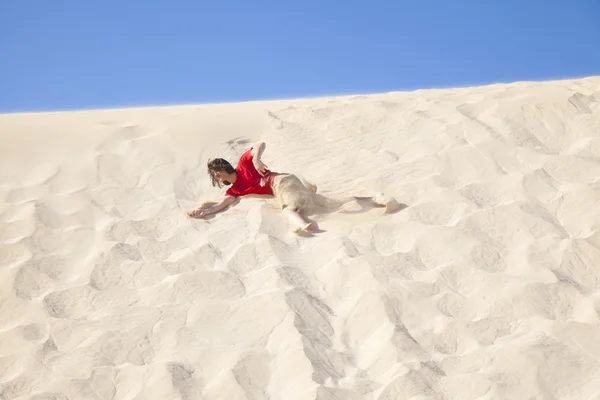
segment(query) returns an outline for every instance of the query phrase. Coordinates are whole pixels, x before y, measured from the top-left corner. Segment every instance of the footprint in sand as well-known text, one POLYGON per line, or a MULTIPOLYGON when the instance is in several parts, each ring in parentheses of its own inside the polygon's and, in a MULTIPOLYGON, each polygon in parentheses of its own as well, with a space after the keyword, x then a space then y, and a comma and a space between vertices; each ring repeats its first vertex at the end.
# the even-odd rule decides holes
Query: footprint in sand
POLYGON ((200 398, 201 393, 199 391, 200 383, 196 380, 195 369, 178 363, 169 363, 165 366, 168 372, 174 389, 179 393, 181 399, 189 399, 200 398))
POLYGON ((156 262, 150 262, 144 261, 143 263, 139 263, 133 266, 131 273, 133 274, 132 283, 138 288, 147 288, 162 283, 169 275, 162 267, 160 263, 156 262))
MULTIPOLYGON (((145 262, 160 262, 164 260, 169 257, 169 255, 175 251, 176 247, 168 241, 161 241, 149 238, 142 237, 137 240, 137 247, 139 250, 142 257, 145 262)), ((121 241, 128 241, 128 238, 126 238, 121 241)))
POLYGON ((377 337, 377 332, 386 327, 389 322, 385 307, 385 302, 379 294, 371 292, 365 292, 355 301, 351 309, 345 317, 341 316, 344 320, 343 326, 341 332, 342 341, 347 349, 356 349, 364 346, 368 346, 372 345, 372 340, 377 337))
POLYGON ((137 238, 151 240, 158 242, 162 242, 164 247, 169 247, 168 240, 173 238, 178 231, 179 227, 179 222, 167 214, 158 214, 157 216, 133 221, 126 219, 122 219, 116 222, 108 231, 107 238, 118 240, 124 242, 137 238))
POLYGON ((554 218, 545 210, 537 206, 519 202, 499 206, 472 214, 466 220, 466 228, 470 235, 481 241, 488 242, 499 248, 509 248, 518 247, 529 241, 548 236, 563 237, 565 231, 554 218))
POLYGON ((286 302, 296 314, 295 325, 301 335, 305 336, 309 341, 318 343, 323 346, 330 347, 332 344, 330 337, 334 334, 334 330, 330 323, 331 316, 333 315, 333 311, 325 304, 317 298, 306 293, 299 289, 295 289, 286 293, 286 302))
POLYGON ((465 324, 466 331, 470 333, 482 346, 492 346, 498 339, 512 334, 515 329, 510 321, 514 319, 510 318, 482 318, 476 321, 470 321, 465 324))
POLYGON ((454 324, 447 324, 441 333, 437 334, 430 339, 433 347, 436 351, 444 355, 451 355, 457 352, 459 348, 459 337, 461 337, 461 333, 454 324))
POLYGON ((366 259, 372 267, 373 276, 382 284, 387 284, 395 280, 410 280, 414 279, 417 272, 427 270, 427 268, 420 259, 416 251, 412 251, 405 253, 399 252, 389 256, 371 255, 367 255, 366 259))
POLYGON ((35 392, 41 385, 41 376, 38 374, 31 374, 25 373, 8 382, 4 383, 0 387, 0 398, 4 400, 9 400, 21 398, 26 395, 35 392))
POLYGON ((305 355, 310 362, 313 368, 312 380, 320 384, 324 384, 328 381, 332 380, 336 383, 346 376, 346 370, 348 366, 354 364, 352 356, 331 350, 330 345, 326 346, 318 342, 303 337, 302 342, 305 355))
POLYGON ((239 247, 231 259, 227 262, 227 269, 235 273, 240 276, 243 276, 252 272, 255 270, 263 267, 259 261, 256 251, 257 246, 254 244, 246 244, 239 247))
POLYGON ((468 280, 477 270, 468 262, 461 262, 449 265, 442 268, 441 269, 435 281, 440 287, 446 287, 459 293, 463 292, 464 285, 467 284, 468 280))
POLYGON ((22 240, 21 243, 25 244, 29 250, 36 258, 54 255, 69 255, 74 257, 83 258, 87 257, 90 252, 93 248, 93 244, 96 239, 96 230, 88 228, 78 228, 70 230, 56 230, 46 228, 40 225, 36 229, 32 235, 22 240))
POLYGON ((588 96, 581 93, 576 93, 569 97, 568 102, 580 112, 586 114, 592 114, 593 112, 591 108, 592 104, 596 103, 596 98, 592 95, 588 96))
POLYGON ((437 308, 446 316, 463 320, 469 320, 475 317, 476 313, 469 306, 468 298, 452 292, 447 292, 440 296, 437 302, 437 308))
POLYGON ((234 301, 243 297, 246 292, 246 290, 239 278, 232 274, 221 271, 195 271, 197 272, 188 273, 178 276, 174 284, 176 294, 180 301, 187 301, 193 299, 197 301, 202 298, 218 299, 224 301, 234 301))
POLYGON ((512 139, 512 143, 518 147, 524 148, 535 152, 548 155, 557 153, 557 149, 553 149, 548 146, 519 121, 513 121, 505 117, 504 122, 509 138, 512 139))
POLYGON ((43 304, 46 311, 50 316, 58 318, 78 318, 84 316, 88 317, 99 311, 108 310, 112 313, 118 313, 129 308, 133 304, 139 300, 137 292, 124 288, 119 288, 103 291, 97 291, 89 285, 83 285, 60 291, 50 293, 44 297, 43 304))
MULTIPOLYGON (((77 394, 78 392, 83 398, 110 399, 115 399, 116 391, 115 381, 118 373, 118 369, 108 368, 94 368, 90 366, 91 376, 85 379, 73 379, 72 382, 77 394)), ((102 357, 97 357, 95 361, 98 367, 103 366, 110 366, 110 364, 106 364, 102 365, 102 357)))
POLYGON ((574 287, 585 295, 593 293, 600 288, 600 272, 596 266, 596 260, 600 260, 600 249, 594 246, 584 239, 576 239, 569 242, 562 256, 562 261, 559 266, 553 266, 552 271, 559 280, 574 287))
POLYGON ((23 334, 23 338, 31 342, 38 342, 47 338, 48 332, 46 325, 36 324, 29 324, 24 326, 23 326, 22 330, 23 334))
POLYGON ((97 290, 106 290, 119 287, 123 287, 133 280, 134 275, 139 269, 139 265, 142 258, 139 250, 137 247, 124 243, 118 243, 112 247, 108 253, 102 257, 98 264, 94 268, 90 276, 90 286, 97 290))
POLYGON ((590 354, 582 351, 581 344, 561 343, 553 337, 548 336, 543 344, 533 347, 529 351, 530 358, 539 359, 539 365, 536 376, 537 382, 548 393, 556 394, 557 398, 597 398, 597 385, 600 380, 599 365, 598 359, 590 354))
POLYGON ((400 319, 393 320, 390 315, 390 321, 394 323, 395 327, 391 340, 392 345, 395 346, 397 359, 404 360, 422 360, 429 359, 430 355, 413 336, 402 322, 400 319))
POLYGON ((385 222, 380 222, 375 224, 371 232, 371 239, 374 247, 378 253, 378 254, 386 256, 396 253, 396 245, 397 241, 401 240, 398 234, 398 229, 396 224, 385 222))
MULTIPOLYGON (((91 297, 90 293, 91 288, 83 287, 79 287, 62 291, 53 292, 45 296, 44 301, 44 307, 50 316, 58 318, 66 318, 72 316, 78 308, 77 303, 87 302, 91 297)), ((85 307, 83 304, 81 308, 85 307)))
POLYGON ((556 212, 557 218, 560 223, 569 234, 570 237, 588 237, 591 233, 600 229, 600 217, 598 205, 600 202, 600 187, 583 187, 564 193, 561 197, 556 200, 556 212))
POLYGON ((269 396, 266 390, 269 386, 271 374, 271 356, 267 350, 261 349, 251 350, 251 351, 244 355, 235 365, 232 370, 233 375, 236 381, 247 395, 250 398, 262 398, 267 399, 269 396))
POLYGON ((551 283, 530 283, 524 285, 517 290, 500 297, 494 304, 488 314, 488 318, 512 319, 510 320, 521 319, 536 316, 542 316, 548 319, 553 320, 564 321, 573 317, 573 310, 576 304, 580 303, 583 297, 579 291, 571 285, 551 283))
POLYGON ((428 225, 453 226, 457 224, 468 207, 465 203, 441 202, 429 202, 419 204, 412 207, 408 210, 412 220, 419 221, 428 225))
POLYGON ((473 248, 471 252, 471 256, 474 261, 476 266, 487 272, 497 272, 505 270, 507 266, 506 262, 503 257, 506 252, 490 243, 486 242, 478 242, 473 248))
POLYGON ((492 356, 487 353, 483 350, 474 350, 463 355, 457 356, 451 356, 444 359, 441 364, 444 370, 448 375, 461 374, 470 374, 479 372, 480 370, 489 366, 492 362, 492 356))
POLYGON ((132 281, 135 273, 140 269, 130 262, 120 261, 122 262, 106 261, 96 265, 91 273, 90 278, 89 285, 93 288, 100 291, 120 287, 125 287, 128 283, 132 281))
POLYGON ((495 206, 499 203, 500 198, 496 191, 492 189, 489 185, 483 184, 469 184, 460 189, 460 193, 467 199, 474 203, 477 207, 482 208, 487 208, 495 206))
POLYGON ((112 240, 123 243, 127 243, 134 239, 138 237, 137 232, 129 220, 124 219, 120 219, 110 226, 106 233, 105 238, 108 240, 112 240))
POLYGON ((569 234, 567 232, 553 214, 551 214, 545 206, 539 203, 530 202, 528 203, 520 203, 519 210, 523 212, 531 224, 531 232, 535 238, 540 238, 551 234, 563 239, 569 238, 569 234))
POLYGON ((428 269, 432 269, 461 261, 472 250, 473 244, 473 239, 465 232, 457 231, 453 229, 444 227, 433 227, 429 230, 427 235, 423 235, 417 239, 415 246, 416 251, 423 264, 428 269))
POLYGON ((45 274, 36 270, 30 266, 21 266, 13 284, 13 288, 16 296, 22 299, 32 300, 47 292, 54 290, 56 286, 55 282, 45 274))
POLYGON ((38 271, 55 281, 65 283, 73 280, 76 275, 80 272, 83 260, 77 258, 70 255, 52 255, 29 260, 25 265, 33 270, 38 271))
POLYGON ((106 259, 111 261, 117 263, 127 260, 134 261, 140 261, 142 258, 140 252, 138 248, 132 245, 124 243, 117 243, 109 250, 108 255, 106 259))
POLYGON ((438 374, 426 368, 422 368, 417 371, 412 370, 401 376, 396 378, 384 388, 378 398, 378 400, 392 400, 401 399, 424 398, 434 398, 435 394, 441 392, 440 383, 440 378, 438 374))
POLYGON ((300 268, 298 268, 287 266, 277 267, 276 271, 281 281, 280 286, 287 287, 285 286, 290 286, 301 291, 310 295, 314 295, 317 294, 317 290, 308 278, 300 268))
POLYGON ((196 271, 208 271, 213 270, 217 261, 220 257, 216 249, 211 245, 203 245, 192 253, 175 261, 166 261, 162 262, 162 269, 168 274, 173 275, 196 271))
POLYGON ((162 213, 154 217, 130 222, 139 236, 162 241, 171 239, 177 232, 180 227, 180 219, 175 219, 169 214, 162 213))

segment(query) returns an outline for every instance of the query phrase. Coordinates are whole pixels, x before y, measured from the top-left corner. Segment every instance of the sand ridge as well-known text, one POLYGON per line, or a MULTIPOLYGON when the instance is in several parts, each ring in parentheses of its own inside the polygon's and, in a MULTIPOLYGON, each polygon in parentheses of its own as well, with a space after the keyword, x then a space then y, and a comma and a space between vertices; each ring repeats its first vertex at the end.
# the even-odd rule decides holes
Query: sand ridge
POLYGON ((370 95, 234 104, 36 114, 0 115, 3 160, 0 164, 0 398, 5 399, 470 399, 592 399, 600 394, 600 274, 597 270, 600 257, 600 77, 584 79, 370 95), (204 201, 218 199, 223 191, 212 187, 205 170, 208 157, 223 157, 234 161, 257 139, 268 143, 264 159, 272 170, 302 174, 328 196, 387 193, 409 207, 388 215, 377 209, 348 209, 313 216, 323 232, 307 237, 295 235, 272 201, 248 197, 222 214, 203 220, 188 219, 184 213, 204 201))

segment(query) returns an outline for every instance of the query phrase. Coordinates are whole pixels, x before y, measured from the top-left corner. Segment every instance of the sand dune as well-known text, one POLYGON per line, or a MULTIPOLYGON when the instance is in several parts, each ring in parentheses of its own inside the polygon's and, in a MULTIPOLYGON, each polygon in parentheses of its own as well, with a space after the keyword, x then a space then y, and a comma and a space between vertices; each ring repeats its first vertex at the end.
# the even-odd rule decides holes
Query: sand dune
POLYGON ((587 79, 287 101, 54 113, 0 115, 0 399, 119 399, 379 399, 596 399, 600 394, 600 77, 587 79), (326 196, 388 194, 409 207, 388 215, 377 208, 351 208, 312 216, 322 231, 310 236, 295 235, 271 199, 245 198, 222 214, 203 220, 188 219, 184 213, 206 200, 216 200, 223 192, 211 186, 205 168, 208 157, 223 157, 235 161, 257 139, 267 143, 264 161, 272 170, 302 174, 326 196))

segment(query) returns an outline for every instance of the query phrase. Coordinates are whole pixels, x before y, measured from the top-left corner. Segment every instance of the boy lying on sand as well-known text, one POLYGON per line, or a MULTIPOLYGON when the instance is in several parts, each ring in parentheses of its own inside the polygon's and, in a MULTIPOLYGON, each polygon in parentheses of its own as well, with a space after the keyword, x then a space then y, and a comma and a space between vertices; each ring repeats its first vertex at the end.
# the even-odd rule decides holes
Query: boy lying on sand
POLYGON ((206 202, 197 209, 187 213, 189 217, 201 218, 220 211, 230 206, 238 197, 251 194, 260 195, 275 196, 284 214, 296 227, 294 232, 307 231, 313 231, 316 227, 303 216, 317 208, 332 210, 352 201, 367 201, 377 206, 385 207, 388 214, 395 211, 401 206, 393 199, 387 199, 382 195, 375 197, 349 197, 341 199, 330 199, 316 194, 317 189, 315 185, 304 181, 292 174, 271 172, 261 159, 266 146, 265 142, 258 142, 255 146, 246 151, 240 158, 236 169, 226 160, 221 158, 208 161, 207 165, 213 186, 221 187, 225 185, 230 186, 225 193, 225 197, 220 203, 206 202))

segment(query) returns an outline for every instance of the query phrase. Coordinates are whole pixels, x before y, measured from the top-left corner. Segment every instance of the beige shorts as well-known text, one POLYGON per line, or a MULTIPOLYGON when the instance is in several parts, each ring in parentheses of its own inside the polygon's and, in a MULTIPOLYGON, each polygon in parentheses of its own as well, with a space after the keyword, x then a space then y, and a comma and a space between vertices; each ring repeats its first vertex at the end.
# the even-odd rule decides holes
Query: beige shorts
POLYGON ((312 208, 314 204, 314 194, 312 190, 303 184, 303 183, 296 175, 283 173, 274 177, 272 186, 274 194, 282 210, 288 207, 298 212, 309 212, 312 208))

